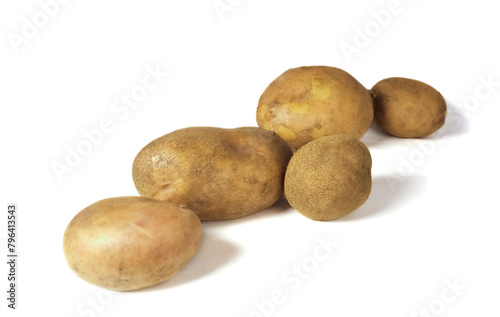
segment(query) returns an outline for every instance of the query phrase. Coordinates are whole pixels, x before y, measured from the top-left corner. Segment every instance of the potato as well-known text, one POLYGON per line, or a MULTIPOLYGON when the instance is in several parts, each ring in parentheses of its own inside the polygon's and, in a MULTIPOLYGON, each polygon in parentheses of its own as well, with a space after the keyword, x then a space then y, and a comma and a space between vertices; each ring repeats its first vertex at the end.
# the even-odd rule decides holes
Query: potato
POLYGON ((383 130, 395 136, 405 138, 420 138, 430 135, 443 126, 447 112, 446 107, 446 103, 443 97, 436 89, 422 82, 411 79, 394 77, 379 81, 371 90, 374 95, 374 120, 383 130))
POLYGON ((80 278, 94 285, 113 290, 136 290, 160 283, 176 275, 191 259, 197 251, 201 241, 202 233, 201 223, 195 213, 187 209, 183 209, 170 203, 141 197, 118 197, 101 200, 89 206, 76 215, 69 224, 64 234, 63 245, 65 257, 70 267, 80 278))
POLYGON ((282 196, 284 174, 292 152, 287 143, 274 133, 255 127, 227 129, 208 127, 192 127, 174 131, 151 142, 138 153, 133 164, 133 180, 140 195, 174 203, 182 207, 191 209, 203 220, 213 220, 232 219, 249 215, 273 205, 282 196))
POLYGON ((344 216, 361 206, 369 197, 371 190, 371 170, 372 162, 369 150, 362 142, 353 137, 342 135, 324 137, 309 143, 298 150, 289 162, 285 177, 285 195, 288 201, 293 208, 308 218, 316 220, 332 220, 344 216))
POLYGON ((373 102, 370 92, 353 77, 349 73, 337 68, 325 66, 310 66, 291 69, 285 72, 273 81, 266 89, 260 98, 257 110, 257 122, 260 127, 275 132, 283 138, 291 147, 295 151, 308 142, 329 135, 344 134, 360 139, 368 129, 373 119, 373 102))

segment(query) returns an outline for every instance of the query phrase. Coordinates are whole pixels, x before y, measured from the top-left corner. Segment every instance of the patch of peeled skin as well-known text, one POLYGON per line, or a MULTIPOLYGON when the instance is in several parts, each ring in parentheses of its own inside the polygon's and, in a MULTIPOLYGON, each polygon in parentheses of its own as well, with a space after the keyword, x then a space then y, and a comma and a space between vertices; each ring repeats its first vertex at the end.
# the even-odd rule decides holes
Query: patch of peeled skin
POLYGON ((319 128, 315 127, 311 132, 311 135, 314 139, 318 139, 322 137, 327 136, 327 134, 324 128, 320 127, 319 128))
POLYGON ((291 112, 297 114, 304 114, 308 113, 309 109, 309 105, 306 103, 291 102, 288 104, 288 108, 291 109, 291 112))
POLYGON ((258 107, 258 112, 257 114, 260 119, 261 117, 261 128, 268 130, 272 130, 271 116, 270 115, 269 108, 267 104, 263 104, 258 107))
POLYGON ((331 88, 328 81, 322 79, 318 77, 313 77, 311 81, 312 85, 312 92, 311 90, 312 98, 314 99, 322 102, 326 101, 330 98, 332 93, 331 88))
POLYGON ((286 140, 292 140, 297 138, 298 137, 296 133, 292 130, 282 125, 280 125, 278 129, 277 134, 286 140))

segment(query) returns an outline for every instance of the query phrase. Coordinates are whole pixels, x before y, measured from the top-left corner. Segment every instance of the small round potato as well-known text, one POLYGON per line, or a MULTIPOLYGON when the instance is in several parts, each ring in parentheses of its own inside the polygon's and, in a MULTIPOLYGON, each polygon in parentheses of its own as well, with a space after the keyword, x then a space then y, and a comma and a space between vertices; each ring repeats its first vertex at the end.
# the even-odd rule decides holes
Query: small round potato
POLYGON ((292 207, 305 216, 314 220, 332 220, 346 215, 361 206, 369 197, 371 190, 371 170, 372 162, 369 150, 363 143, 355 138, 343 135, 336 135, 324 137, 309 143, 298 150, 292 158, 287 169, 285 179, 285 196, 292 207))
POLYGON ((447 112, 445 100, 437 90, 423 82, 411 79, 394 77, 385 79, 378 82, 371 90, 374 96, 374 120, 383 130, 395 136, 405 138, 419 138, 429 136, 443 126, 447 112))
POLYGON ((272 132, 255 127, 227 129, 208 127, 192 127, 174 131, 151 142, 138 153, 133 164, 133 180, 140 195, 171 202, 194 211, 203 220, 215 220, 232 219, 249 215, 273 205, 282 196, 284 175, 289 160, 293 153, 285 141, 272 132))
POLYGON ((294 151, 310 141, 329 135, 344 134, 360 139, 368 129, 373 119, 373 102, 370 92, 350 74, 340 69, 327 66, 307 66, 287 70, 268 86, 260 98, 257 110, 257 122, 259 127, 276 132, 286 141, 294 151))
POLYGON ((136 290, 160 283, 174 276, 188 263, 198 250, 201 241, 202 231, 201 223, 195 213, 190 210, 181 208, 170 203, 141 197, 118 197, 101 200, 87 207, 75 216, 66 229, 63 241, 64 254, 70 267, 80 278, 94 285, 113 290, 136 290))

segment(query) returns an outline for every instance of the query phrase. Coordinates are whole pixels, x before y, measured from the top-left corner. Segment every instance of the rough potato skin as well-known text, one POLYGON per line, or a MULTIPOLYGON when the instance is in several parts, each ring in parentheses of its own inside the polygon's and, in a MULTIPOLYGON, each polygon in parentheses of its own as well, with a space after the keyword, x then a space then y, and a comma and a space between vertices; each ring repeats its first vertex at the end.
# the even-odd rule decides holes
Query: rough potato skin
POLYGON ((379 81, 371 90, 374 96, 374 120, 383 130, 395 136, 405 138, 419 138, 429 136, 443 126, 447 112, 446 103, 443 97, 436 89, 420 81, 404 78, 393 77, 379 81))
POLYGON ((285 141, 272 132, 255 127, 228 129, 209 127, 192 127, 174 131, 151 142, 138 153, 133 164, 133 180, 140 195, 171 202, 194 211, 203 220, 214 220, 233 219, 249 215, 273 205, 283 194, 283 180, 288 162, 293 153, 285 141))
POLYGON ((257 122, 259 127, 276 132, 286 141, 294 151, 310 141, 329 135, 344 134, 360 139, 368 129, 373 119, 373 102, 370 92, 350 74, 338 68, 326 66, 306 66, 287 70, 268 86, 260 98, 257 110, 257 122))
POLYGON ((361 206, 369 197, 371 190, 371 170, 372 162, 369 150, 362 142, 349 136, 341 135, 323 137, 309 143, 299 149, 291 159, 286 172, 285 181, 285 196, 292 207, 305 216, 314 220, 332 220, 344 216, 361 206))
POLYGON ((69 224, 64 234, 63 243, 64 252, 68 265, 82 279, 97 286, 113 290, 123 291, 140 289, 160 283, 174 276, 188 263, 198 250, 202 235, 201 223, 195 213, 187 209, 183 209, 170 203, 141 197, 117 197, 102 200, 90 205, 75 216, 69 224))

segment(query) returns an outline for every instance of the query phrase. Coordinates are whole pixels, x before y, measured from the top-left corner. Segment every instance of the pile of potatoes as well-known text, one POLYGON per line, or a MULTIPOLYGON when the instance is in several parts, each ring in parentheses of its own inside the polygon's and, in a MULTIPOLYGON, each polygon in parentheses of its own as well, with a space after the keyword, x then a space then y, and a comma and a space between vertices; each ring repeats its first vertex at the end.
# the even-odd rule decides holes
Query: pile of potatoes
POLYGON ((132 178, 140 196, 108 198, 90 205, 75 216, 66 229, 63 240, 64 253, 69 267, 81 278, 94 285, 113 290, 136 290, 160 283, 176 275, 196 254, 202 238, 202 221, 234 219, 250 215, 270 207, 284 194, 290 205, 307 218, 322 221, 337 219, 350 213, 365 203, 371 192, 371 174, 372 160, 369 150, 360 140, 374 121, 387 133, 404 138, 425 137, 437 131, 444 124, 447 104, 439 92, 423 82, 404 78, 390 78, 381 80, 370 91, 348 73, 340 69, 326 66, 310 66, 290 69, 271 82, 260 98, 257 110, 257 127, 226 129, 211 127, 190 127, 171 132, 150 142, 137 154, 132 167, 132 178))

